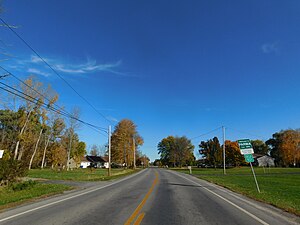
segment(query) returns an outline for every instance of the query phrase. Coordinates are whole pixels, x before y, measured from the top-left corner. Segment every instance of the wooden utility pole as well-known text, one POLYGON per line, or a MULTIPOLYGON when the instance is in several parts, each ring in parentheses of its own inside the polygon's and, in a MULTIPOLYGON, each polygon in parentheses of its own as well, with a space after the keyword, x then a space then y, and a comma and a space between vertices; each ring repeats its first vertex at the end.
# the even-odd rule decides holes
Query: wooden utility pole
POLYGON ((133 168, 136 169, 136 158, 135 145, 135 140, 133 136, 133 168))
POLYGON ((108 129, 108 165, 109 163, 108 168, 108 176, 111 176, 111 126, 109 126, 108 129))
POLYGON ((222 126, 223 136, 223 169, 224 175, 226 175, 226 171, 225 156, 226 158, 225 153, 225 128, 226 127, 222 126))

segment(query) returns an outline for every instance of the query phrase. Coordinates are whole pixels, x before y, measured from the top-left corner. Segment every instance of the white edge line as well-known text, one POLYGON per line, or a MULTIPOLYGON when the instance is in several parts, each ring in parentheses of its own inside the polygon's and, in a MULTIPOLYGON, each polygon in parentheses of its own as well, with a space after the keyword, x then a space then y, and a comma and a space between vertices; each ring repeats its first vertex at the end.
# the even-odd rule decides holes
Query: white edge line
MULTIPOLYGON (((204 189, 218 197, 235 207, 251 217, 262 224, 266 225, 270 225, 256 216, 245 210, 234 203, 225 198, 218 194, 205 187, 201 186, 204 189)), ((178 174, 179 173, 173 173, 195 184, 200 185, 200 184, 183 176, 178 174)))
POLYGON ((16 217, 32 212, 40 209, 45 208, 49 206, 57 204, 71 199, 94 192, 105 188, 119 183, 126 180, 131 178, 134 177, 142 172, 146 171, 146 169, 143 170, 133 175, 117 181, 106 185, 95 189, 90 190, 86 192, 81 193, 76 195, 71 196, 57 201, 49 203, 45 205, 40 206, 26 211, 14 215, 1 219, 0 218, 0 222, 3 222, 16 217))

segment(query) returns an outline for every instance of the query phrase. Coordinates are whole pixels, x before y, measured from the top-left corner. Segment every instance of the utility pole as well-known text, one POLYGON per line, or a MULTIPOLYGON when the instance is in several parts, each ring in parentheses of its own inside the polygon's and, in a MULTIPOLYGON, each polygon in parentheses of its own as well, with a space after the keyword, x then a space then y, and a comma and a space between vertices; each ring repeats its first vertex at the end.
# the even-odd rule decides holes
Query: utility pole
POLYGON ((226 127, 222 126, 223 136, 223 167, 224 175, 226 175, 226 171, 225 158, 225 128, 226 127))
POLYGON ((108 176, 111 176, 111 127, 109 124, 108 131, 108 164, 109 162, 108 169, 108 176))
POLYGON ((135 140, 133 136, 133 159, 134 157, 133 162, 133 168, 136 169, 136 159, 135 146, 135 140))

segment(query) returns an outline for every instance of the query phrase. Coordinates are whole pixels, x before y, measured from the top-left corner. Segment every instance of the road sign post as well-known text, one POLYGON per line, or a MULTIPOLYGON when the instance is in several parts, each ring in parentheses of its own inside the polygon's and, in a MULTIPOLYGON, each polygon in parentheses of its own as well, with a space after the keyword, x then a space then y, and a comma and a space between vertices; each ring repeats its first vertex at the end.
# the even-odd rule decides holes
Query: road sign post
POLYGON ((249 139, 241 139, 243 140, 238 140, 238 144, 240 148, 241 154, 244 155, 245 159, 245 161, 249 163, 251 168, 257 189, 260 194, 260 190, 256 177, 252 164, 253 161, 254 163, 254 159, 252 154, 254 153, 252 145, 249 139))
POLYGON ((192 167, 190 166, 188 166, 189 172, 189 174, 192 174, 192 167))
POLYGON ((258 184, 254 170, 251 162, 250 161, 250 165, 254 178, 258 192, 260 193, 260 189, 258 184))

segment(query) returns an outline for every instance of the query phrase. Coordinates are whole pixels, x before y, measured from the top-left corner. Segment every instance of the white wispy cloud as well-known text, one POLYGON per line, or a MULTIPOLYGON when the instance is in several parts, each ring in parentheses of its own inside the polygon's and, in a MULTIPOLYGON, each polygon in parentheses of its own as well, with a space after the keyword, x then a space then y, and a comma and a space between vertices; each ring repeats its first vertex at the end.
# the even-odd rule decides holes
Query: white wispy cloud
POLYGON ((106 119, 110 120, 110 121, 118 123, 119 121, 119 120, 111 116, 106 116, 106 119))
POLYGON ((96 64, 98 63, 94 60, 88 60, 86 63, 82 64, 54 64, 53 67, 58 71, 65 73, 81 74, 85 73, 89 73, 99 71, 103 71, 117 74, 120 73, 114 70, 121 65, 121 61, 116 61, 118 62, 114 63, 96 64))
POLYGON ((278 53, 279 51, 279 49, 278 42, 274 42, 270 43, 264 43, 261 47, 262 52, 266 54, 273 53, 278 53))
MULTIPOLYGON (((120 76, 132 76, 132 75, 121 72, 118 70, 122 63, 121 60, 115 62, 109 63, 97 63, 97 60, 87 59, 85 62, 75 63, 68 61, 53 58, 49 57, 44 57, 42 58, 58 72, 66 74, 74 75, 79 74, 86 74, 98 72, 105 72, 113 74, 120 76)), ((34 55, 32 55, 26 58, 18 58, 14 60, 14 64, 8 66, 13 66, 17 67, 17 69, 44 76, 50 76, 52 73, 48 66, 44 63, 42 59, 34 55)))
POLYGON ((38 63, 43 62, 43 60, 37 56, 33 55, 31 55, 30 62, 34 63, 38 63))
POLYGON ((41 71, 35 68, 30 68, 26 71, 33 74, 40 75, 47 77, 51 75, 50 74, 46 72, 41 71))

